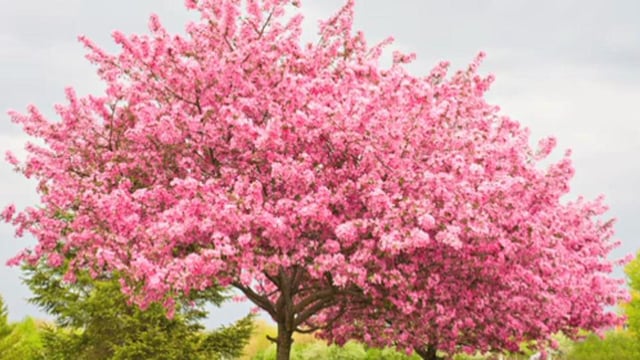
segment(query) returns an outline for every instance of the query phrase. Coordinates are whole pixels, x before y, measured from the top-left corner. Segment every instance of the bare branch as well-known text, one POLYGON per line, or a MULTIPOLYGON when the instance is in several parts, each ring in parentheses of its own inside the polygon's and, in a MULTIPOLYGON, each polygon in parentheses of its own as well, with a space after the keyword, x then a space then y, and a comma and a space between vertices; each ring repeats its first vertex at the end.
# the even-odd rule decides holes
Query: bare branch
POLYGON ((263 273, 267 279, 277 286, 280 290, 281 286, 280 281, 275 277, 269 274, 268 273, 267 271, 263 271, 263 273))
POLYGON ((332 288, 328 288, 326 289, 314 292, 310 295, 303 299, 294 306, 294 313, 299 313, 303 311, 307 307, 313 303, 322 300, 332 298, 337 292, 332 288))
POLYGON ((266 335, 266 338, 270 341, 277 344, 277 338, 275 338, 269 335, 266 335))
POLYGON ((258 39, 260 39, 264 33, 265 30, 273 16, 273 11, 271 11, 268 16, 265 22, 261 28, 258 33, 258 39))
POLYGON ((241 284, 238 282, 233 282, 231 285, 240 290, 252 301, 266 311, 275 319, 277 318, 277 313, 273 305, 267 297, 259 295, 250 288, 241 284))
MULTIPOLYGON (((349 307, 343 302, 339 312, 333 317, 323 325, 310 325, 304 329, 299 326, 300 324, 297 325, 296 330, 301 333, 310 333, 314 332, 318 330, 323 330, 332 327, 334 323, 344 315, 349 307)), ((309 322, 305 321, 307 324, 309 322)))
POLYGON ((310 326, 306 328, 304 328, 296 327, 295 331, 302 334, 310 334, 318 330, 320 330, 324 328, 325 327, 317 326, 310 326))
POLYGON ((297 314, 294 322, 295 328, 302 324, 312 316, 319 311, 330 307, 336 304, 338 302, 333 298, 328 298, 317 302, 313 305, 308 307, 303 311, 297 314))
POLYGON ((230 51, 235 51, 235 49, 233 45, 231 44, 226 35, 226 33, 223 37, 224 40, 228 47, 229 47, 230 51))

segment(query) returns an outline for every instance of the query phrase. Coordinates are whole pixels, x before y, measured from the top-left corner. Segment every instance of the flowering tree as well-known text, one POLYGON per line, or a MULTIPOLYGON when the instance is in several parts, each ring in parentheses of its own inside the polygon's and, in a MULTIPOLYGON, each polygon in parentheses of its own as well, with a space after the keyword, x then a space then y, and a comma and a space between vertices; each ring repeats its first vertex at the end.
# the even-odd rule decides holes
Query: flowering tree
POLYGON ((302 16, 294 11, 300 3, 287 0, 189 0, 186 5, 201 12, 201 21, 188 24, 186 37, 168 34, 155 15, 150 18, 150 35, 113 34, 123 51, 116 55, 107 54, 86 38, 81 38, 107 87, 104 95, 79 98, 68 88, 68 105, 56 107, 61 121, 48 121, 31 105, 27 114, 10 113, 30 136, 44 140, 45 146, 28 145, 29 156, 22 164, 9 153, 8 159, 23 175, 37 179, 42 204, 16 213, 11 205, 2 214, 17 227, 18 236, 27 231, 38 239, 38 245, 15 258, 12 263, 46 261, 54 267, 71 257, 67 279, 83 268, 96 273, 116 271, 123 276, 122 290, 142 307, 159 301, 171 310, 174 298, 213 286, 233 286, 271 316, 278 325, 278 359, 288 359, 292 333, 317 331, 338 342, 354 337, 375 344, 415 348, 424 358, 435 358, 437 350, 510 349, 522 340, 545 339, 554 332, 611 325, 619 319, 602 309, 624 296, 619 283, 607 277, 614 265, 605 258, 613 247, 611 223, 596 220, 606 210, 601 201, 561 202, 573 172, 568 157, 542 171, 537 164, 555 147, 552 139, 543 140, 537 152, 528 147, 528 132, 482 99, 493 78, 476 75, 481 56, 466 69, 447 78, 447 63, 441 63, 425 77, 414 77, 402 66, 413 57, 394 52, 393 66, 384 70, 378 63, 385 43, 368 46, 362 33, 352 33, 353 1, 348 2, 335 16, 321 23, 317 44, 300 43, 302 16))

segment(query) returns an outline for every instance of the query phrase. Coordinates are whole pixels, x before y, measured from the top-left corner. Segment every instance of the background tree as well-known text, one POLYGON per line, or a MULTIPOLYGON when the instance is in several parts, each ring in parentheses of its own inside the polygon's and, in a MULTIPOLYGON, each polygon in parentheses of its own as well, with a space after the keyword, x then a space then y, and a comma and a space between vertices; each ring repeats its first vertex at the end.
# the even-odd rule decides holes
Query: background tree
POLYGON ((624 331, 610 331, 603 337, 593 334, 591 334, 584 339, 575 343, 572 347, 571 352, 567 355, 567 359, 574 360, 607 360, 630 359, 640 359, 640 346, 637 340, 631 333, 624 331))
POLYGON ((8 335, 11 331, 11 326, 9 325, 8 314, 8 310, 6 304, 5 304, 2 296, 0 294, 0 339, 1 339, 8 335))
POLYGON ((8 310, 1 295, 0 298, 0 360, 10 360, 19 359, 30 360, 34 359, 41 354, 41 342, 39 334, 39 327, 34 319, 27 317, 21 322, 10 324, 8 318, 8 310))
POLYGON ((0 360, 13 360, 18 359, 31 360, 38 359, 43 353, 42 344, 40 334, 41 326, 33 319, 28 317, 17 323, 9 324, 6 307, 3 302, 1 295, 0 298, 0 360))
POLYGON ((631 300, 623 306, 627 317, 627 322, 629 331, 640 340, 640 258, 637 257, 624 268, 628 278, 628 283, 631 290, 631 300))
POLYGON ((123 291, 144 308, 161 301, 171 312, 176 298, 213 286, 233 286, 270 315, 278 325, 277 359, 289 359, 293 333, 321 330, 326 337, 342 344, 354 336, 369 344, 413 348, 434 359, 437 351, 516 349, 521 341, 544 340, 559 331, 571 332, 619 323, 619 317, 603 310, 626 296, 620 282, 609 278, 612 223, 599 221, 606 209, 601 200, 562 201, 574 171, 568 156, 544 170, 538 164, 554 149, 554 139, 544 139, 536 151, 529 146, 529 132, 482 99, 493 78, 477 75, 481 56, 467 68, 447 78, 447 63, 439 64, 428 76, 414 77, 402 66, 413 57, 395 52, 390 69, 378 65, 384 44, 368 47, 363 34, 353 32, 353 0, 320 26, 317 44, 301 44, 302 16, 297 12, 298 0, 187 0, 186 6, 201 13, 201 20, 187 25, 187 36, 169 35, 155 15, 149 20, 150 36, 113 34, 122 51, 116 55, 107 54, 88 39, 81 38, 107 87, 104 95, 79 98, 68 88, 68 105, 56 107, 61 121, 47 121, 33 105, 26 114, 10 113, 29 135, 44 140, 45 146, 29 145, 29 156, 23 164, 10 154, 8 158, 25 176, 37 178, 41 205, 16 213, 11 205, 2 213, 21 233, 28 231, 40 242, 13 261, 33 263, 44 257, 54 268, 70 255, 69 273, 113 271, 121 275, 123 291))
POLYGON ((40 334, 41 324, 32 318, 28 317, 17 323, 13 324, 11 332, 0 341, 0 360, 14 360, 18 359, 31 360, 39 359, 44 350, 42 344, 40 334))
POLYGON ((43 359, 201 359, 235 358, 240 355, 251 334, 252 328, 252 317, 246 317, 232 326, 208 333, 199 322, 207 315, 200 307, 205 300, 218 305, 224 298, 216 288, 193 296, 189 299, 182 299, 171 319, 167 318, 166 309, 159 304, 151 304, 147 309, 140 309, 127 303, 127 299, 120 289, 118 278, 102 275, 95 279, 85 272, 78 273, 74 283, 63 281, 64 267, 52 268, 42 262, 27 269, 25 281, 35 295, 30 300, 55 317, 56 326, 45 329, 42 336, 44 351, 43 359))

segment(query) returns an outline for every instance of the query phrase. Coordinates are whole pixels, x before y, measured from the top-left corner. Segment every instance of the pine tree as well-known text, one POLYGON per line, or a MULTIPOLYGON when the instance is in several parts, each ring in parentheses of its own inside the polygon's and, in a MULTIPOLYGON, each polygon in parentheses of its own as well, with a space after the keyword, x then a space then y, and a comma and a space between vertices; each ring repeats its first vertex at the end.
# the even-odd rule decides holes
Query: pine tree
POLYGON ((84 271, 72 283, 64 280, 65 266, 54 268, 41 261, 35 266, 26 267, 25 281, 35 295, 29 300, 55 317, 55 326, 50 326, 43 331, 42 340, 45 349, 43 358, 48 360, 83 359, 91 360, 110 359, 219 359, 238 356, 252 333, 252 316, 245 317, 233 325, 214 332, 205 331, 200 322, 207 314, 201 307, 204 301, 220 304, 225 298, 223 292, 217 289, 192 294, 176 305, 176 312, 170 318, 162 304, 154 303, 144 310, 128 303, 120 288, 119 277, 114 274, 103 274, 94 278, 84 271))

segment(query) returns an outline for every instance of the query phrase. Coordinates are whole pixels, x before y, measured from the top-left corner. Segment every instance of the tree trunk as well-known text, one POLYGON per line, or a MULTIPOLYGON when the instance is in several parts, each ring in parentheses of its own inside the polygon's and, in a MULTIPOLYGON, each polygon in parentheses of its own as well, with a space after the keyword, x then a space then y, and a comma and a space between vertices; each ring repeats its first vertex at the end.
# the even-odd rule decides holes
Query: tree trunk
POLYGON ((414 348, 415 352, 424 360, 442 360, 443 358, 437 356, 437 350, 435 346, 429 345, 427 347, 421 348, 414 348))
POLYGON ((287 329, 286 324, 278 323, 277 348, 277 360, 290 360, 290 354, 293 341, 292 336, 292 331, 287 329))

